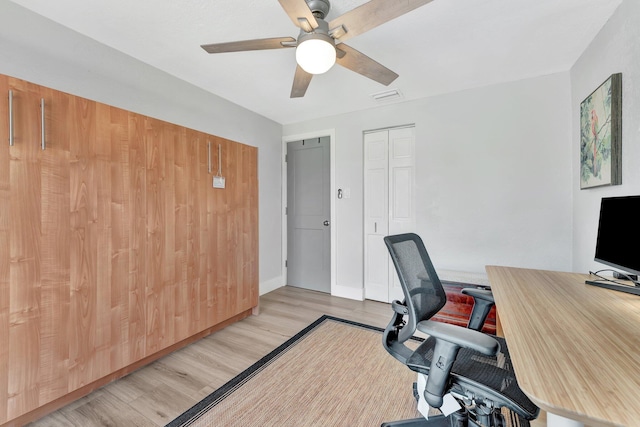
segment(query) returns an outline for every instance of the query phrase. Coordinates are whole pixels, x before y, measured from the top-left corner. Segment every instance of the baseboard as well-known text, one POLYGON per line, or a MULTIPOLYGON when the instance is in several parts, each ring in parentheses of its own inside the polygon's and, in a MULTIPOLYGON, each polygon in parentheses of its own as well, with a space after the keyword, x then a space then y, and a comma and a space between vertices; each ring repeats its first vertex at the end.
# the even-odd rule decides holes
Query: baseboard
POLYGON ((331 286, 331 295, 336 297, 340 297, 355 300, 362 301, 365 299, 364 290, 362 286, 358 287, 352 287, 336 285, 331 286))
POLYGON ((266 281, 259 284, 259 295, 263 295, 274 290, 284 286, 285 285, 283 276, 279 276, 272 279, 266 281))
POLYGON ((490 285, 486 272, 470 272, 451 270, 442 269, 438 269, 437 273, 440 280, 447 280, 447 281, 488 286, 490 285))

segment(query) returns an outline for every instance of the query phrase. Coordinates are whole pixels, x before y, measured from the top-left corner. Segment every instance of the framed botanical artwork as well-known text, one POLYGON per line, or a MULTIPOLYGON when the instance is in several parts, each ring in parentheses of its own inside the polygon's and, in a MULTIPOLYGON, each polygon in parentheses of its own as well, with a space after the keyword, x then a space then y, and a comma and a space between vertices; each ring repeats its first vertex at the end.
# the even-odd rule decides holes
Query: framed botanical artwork
POLYGON ((621 159, 622 102, 622 74, 618 73, 610 76, 580 104, 580 189, 609 185, 620 185, 622 180, 621 159))

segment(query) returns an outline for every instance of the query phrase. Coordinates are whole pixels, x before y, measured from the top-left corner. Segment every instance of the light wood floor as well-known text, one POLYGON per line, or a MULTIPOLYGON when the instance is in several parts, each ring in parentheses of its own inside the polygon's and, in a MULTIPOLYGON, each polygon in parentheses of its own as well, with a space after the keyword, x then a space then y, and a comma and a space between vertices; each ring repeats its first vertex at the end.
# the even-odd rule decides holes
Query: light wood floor
MULTIPOLYGON (((245 319, 165 357, 125 377, 99 389, 91 394, 29 425, 33 427, 45 427, 137 426, 150 427, 163 426, 255 362, 322 315, 326 314, 381 327, 385 327, 391 316, 391 310, 388 304, 371 301, 357 301, 334 297, 327 294, 290 287, 283 287, 260 297, 259 315, 245 319)), ((545 426, 544 417, 532 423, 532 427, 545 426)))

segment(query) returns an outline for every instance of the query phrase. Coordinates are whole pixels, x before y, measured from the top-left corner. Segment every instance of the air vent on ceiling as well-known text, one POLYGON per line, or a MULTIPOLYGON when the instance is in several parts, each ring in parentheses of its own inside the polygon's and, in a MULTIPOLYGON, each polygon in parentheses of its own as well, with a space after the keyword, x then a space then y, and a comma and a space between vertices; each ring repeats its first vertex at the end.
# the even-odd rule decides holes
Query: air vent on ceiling
POLYGON ((381 102, 395 100, 400 99, 403 97, 401 93, 398 89, 392 89, 390 90, 389 90, 373 94, 370 96, 377 102, 381 102))

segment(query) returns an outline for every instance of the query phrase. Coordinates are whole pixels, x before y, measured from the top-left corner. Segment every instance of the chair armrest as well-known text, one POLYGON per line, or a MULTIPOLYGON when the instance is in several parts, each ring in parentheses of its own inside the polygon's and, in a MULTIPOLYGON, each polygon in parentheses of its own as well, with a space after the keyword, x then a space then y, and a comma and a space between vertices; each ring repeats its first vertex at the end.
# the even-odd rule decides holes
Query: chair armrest
POLYGON ((427 320, 418 323, 418 330, 429 335, 439 340, 443 340, 458 346, 468 348, 488 356, 493 356, 497 354, 500 349, 498 341, 488 335, 471 329, 465 328, 455 325, 427 320))
POLYGON ((417 327, 420 331, 428 334, 436 340, 435 346, 424 393, 424 398, 431 407, 440 408, 443 403, 443 397, 448 384, 452 366, 461 347, 472 349, 488 356, 496 355, 500 348, 499 342, 490 336, 477 331, 459 326, 427 320, 418 323, 417 327))
POLYGON ((472 296, 474 300, 474 305, 468 323, 467 328, 479 331, 481 330, 490 311, 495 303, 493 295, 490 289, 482 288, 463 288, 461 292, 464 294, 472 296))
POLYGON ((404 316, 408 315, 408 309, 405 303, 401 302, 397 300, 393 300, 391 304, 392 308, 393 309, 395 313, 400 314, 404 316))
POLYGON ((464 288, 460 291, 464 294, 472 296, 476 300, 480 299, 494 303, 494 299, 492 291, 490 289, 480 288, 464 288))

